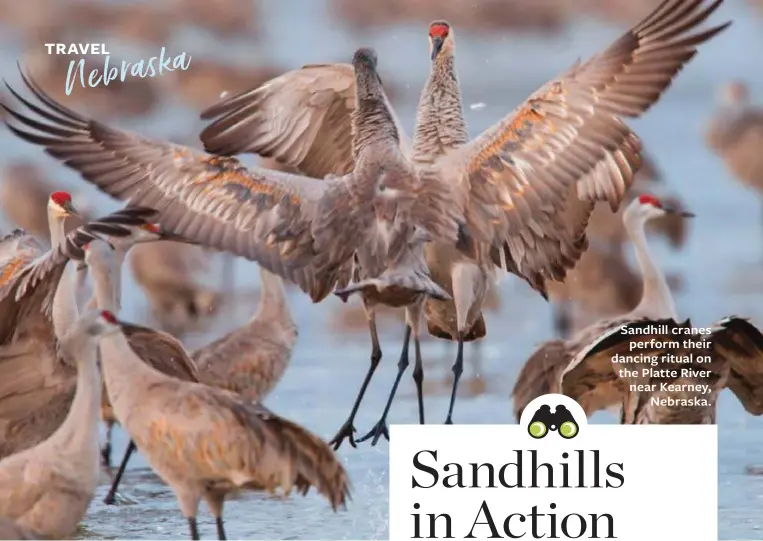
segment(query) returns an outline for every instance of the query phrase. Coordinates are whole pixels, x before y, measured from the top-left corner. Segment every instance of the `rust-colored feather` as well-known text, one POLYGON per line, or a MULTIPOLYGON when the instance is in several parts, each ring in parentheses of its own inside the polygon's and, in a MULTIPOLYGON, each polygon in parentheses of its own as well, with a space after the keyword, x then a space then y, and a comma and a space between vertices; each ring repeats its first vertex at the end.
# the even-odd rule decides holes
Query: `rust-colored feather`
POLYGON ((23 75, 25 84, 39 103, 35 104, 10 89, 12 94, 30 111, 44 120, 40 121, 7 107, 11 121, 9 129, 24 140, 45 147, 48 153, 82 174, 84 178, 116 198, 130 200, 130 204, 155 208, 164 229, 196 242, 257 261, 270 271, 296 283, 317 302, 330 293, 339 278, 340 270, 363 240, 363 235, 347 235, 347 231, 364 232, 358 223, 358 212, 363 210, 347 187, 347 179, 321 180, 257 168, 244 168, 236 158, 214 156, 179 145, 150 140, 135 134, 120 131, 83 117, 53 100, 30 79, 23 75))
POLYGON ((595 201, 606 201, 614 211, 618 208, 641 163, 641 143, 621 118, 639 116, 655 103, 681 69, 696 53, 696 47, 721 32, 729 23, 704 30, 696 30, 721 4, 721 0, 666 0, 663 4, 606 49, 585 62, 578 62, 559 77, 540 88, 512 113, 468 144, 444 156, 436 163, 435 171, 424 171, 424 177, 445 177, 455 193, 446 198, 454 213, 464 215, 466 228, 478 241, 493 244, 494 260, 502 267, 523 277, 541 291, 545 279, 561 280, 585 249, 584 229, 595 201), (583 205, 571 200, 573 187, 583 205), (578 215, 570 224, 570 213, 578 215))

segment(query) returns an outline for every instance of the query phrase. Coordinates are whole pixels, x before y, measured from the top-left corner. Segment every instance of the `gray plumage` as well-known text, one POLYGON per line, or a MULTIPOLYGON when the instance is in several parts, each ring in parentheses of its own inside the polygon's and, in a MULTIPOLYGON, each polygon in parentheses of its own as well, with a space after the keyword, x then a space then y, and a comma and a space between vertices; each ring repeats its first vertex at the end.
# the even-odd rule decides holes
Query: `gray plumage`
MULTIPOLYGON (((349 497, 349 483, 346 472, 329 447, 317 437, 298 425, 277 416, 262 406, 252 404, 236 394, 197 383, 183 381, 163 374, 140 360, 121 331, 101 343, 102 366, 107 389, 116 415, 152 468, 176 493, 183 515, 189 520, 192 538, 198 539, 196 516, 199 502, 204 497, 217 521, 219 537, 223 539, 222 510, 224 498, 230 492, 244 489, 306 493, 312 487, 325 496, 335 510, 349 497)), ((112 302, 107 296, 113 288, 104 258, 90 260, 99 306, 112 302)), ((109 250, 99 252, 108 258, 109 250)))
MULTIPOLYGON (((398 263, 415 227, 421 227, 433 240, 452 243, 471 255, 477 246, 490 246, 489 257, 496 265, 527 280, 534 287, 543 292, 546 280, 562 280, 585 248, 585 226, 594 201, 604 200, 616 209, 631 180, 638 158, 631 150, 633 134, 621 118, 639 116, 657 101, 683 66, 696 54, 696 47, 721 32, 729 23, 695 32, 723 1, 667 0, 604 51, 584 63, 580 62, 533 94, 520 107, 472 141, 440 157, 431 165, 417 168, 405 160, 395 136, 394 118, 384 97, 373 52, 359 49, 354 59, 356 102, 351 118, 353 146, 340 152, 353 157, 353 172, 321 180, 252 168, 247 171, 235 158, 210 156, 182 146, 151 141, 86 119, 51 100, 26 78, 26 85, 46 107, 41 108, 12 93, 47 122, 38 122, 9 108, 9 130, 27 141, 38 144, 112 196, 159 208, 161 223, 172 231, 205 244, 256 260, 267 269, 297 283, 316 300, 322 299, 347 272, 347 264, 356 257, 359 268, 373 278, 398 263)), ((248 131, 246 97, 240 110, 226 113, 233 121, 224 131, 227 142, 248 131)), ((283 145, 291 150, 294 123, 286 122, 283 145)), ((287 165, 300 165, 276 153, 275 144, 270 153, 287 165)), ((248 150, 259 135, 243 139, 248 150)))
MULTIPOLYGON (((412 183, 416 179, 401 166, 386 169, 386 157, 400 151, 396 147, 353 130, 366 145, 355 170, 347 175, 321 180, 256 168, 246 169, 234 158, 217 157, 182 146, 152 141, 86 119, 55 102, 25 77, 25 84, 45 106, 40 108, 13 92, 28 108, 53 124, 37 122, 14 111, 10 115, 18 122, 48 135, 38 135, 9 124, 10 130, 28 141, 46 145, 48 152, 80 172, 106 192, 137 205, 149 204, 158 210, 162 226, 200 244, 224 250, 255 260, 268 270, 296 283, 316 301, 323 299, 346 273, 356 252, 365 271, 377 275, 395 262, 406 242, 405 232, 396 231, 407 217, 417 216, 425 227, 430 220, 456 231, 456 225, 426 205, 427 187, 412 183), (394 198, 381 197, 375 189, 382 185, 398 192, 394 198), (398 213, 395 223, 388 226, 381 213, 398 213)), ((364 99, 365 115, 382 119, 376 111, 385 103, 379 99, 364 99)), ((370 93, 374 93, 376 75, 363 66, 357 76, 368 80, 370 93)), ((386 132, 392 136, 395 127, 388 127, 386 132)))
POLYGON ((621 419, 623 423, 702 424, 715 422, 717 396, 723 388, 731 389, 749 413, 763 415, 763 336, 755 326, 740 317, 730 316, 713 325, 711 335, 673 334, 674 327, 691 328, 691 322, 679 322, 674 302, 665 278, 647 250, 644 229, 645 221, 663 215, 665 211, 657 200, 649 196, 643 196, 630 205, 624 214, 627 229, 634 242, 644 284, 641 302, 633 311, 620 317, 603 320, 577 333, 572 340, 548 342, 535 351, 521 371, 512 394, 517 418, 530 400, 549 392, 566 394, 580 403, 588 415, 600 409, 622 407, 621 419), (655 371, 666 368, 676 370, 676 377, 646 374, 641 370, 651 366, 637 361, 630 363, 612 363, 614 355, 632 356, 631 341, 649 343, 653 338, 659 345, 638 347, 637 355, 656 357, 655 371), (633 333, 620 332, 622 328, 645 328, 666 325, 669 332, 633 333), (662 387, 668 385, 708 385, 710 392, 701 395, 688 388, 662 387), (677 364, 664 359, 665 354, 686 357, 693 354, 694 362, 677 364), (708 342, 709 347, 686 347, 685 339, 708 342), (626 376, 619 371, 623 368, 634 370, 637 376, 626 376), (680 402, 692 398, 705 398, 706 403, 680 402), (709 362, 696 362, 699 355, 711 357, 709 362), (687 376, 680 370, 690 368, 696 372, 687 376), (671 341, 678 342, 677 347, 664 344, 671 341), (654 385, 650 388, 639 388, 634 385, 654 385), (672 403, 663 399, 678 400, 672 403))
MULTIPOLYGON (((122 210, 73 230, 60 241, 57 233, 53 234, 55 247, 46 252, 38 242, 19 229, 0 241, 0 267, 3 280, 0 286, 0 305, 2 336, 0 346, 0 458, 42 442, 61 425, 74 397, 76 376, 74 370, 59 358, 57 341, 77 319, 75 291, 78 276, 65 277, 70 259, 80 261, 84 255, 82 247, 99 233, 117 236, 129 234, 131 225, 145 223, 145 217, 155 214, 153 210, 141 208, 122 210)), ((60 228, 53 213, 51 217, 51 229, 60 228)))
POLYGON ((261 402, 279 382, 289 364, 299 334, 289 308, 281 278, 261 268, 261 297, 257 310, 250 320, 224 336, 196 350, 192 355, 202 383, 235 392, 252 402, 261 402))
MULTIPOLYGON (((620 390, 623 407, 622 422, 629 424, 715 424, 718 394, 727 387, 734 393, 748 412, 758 416, 763 413, 763 335, 758 328, 745 319, 731 315, 712 325, 710 334, 698 335, 678 334, 672 329, 692 329, 691 321, 678 322, 674 319, 644 319, 620 323, 630 328, 666 325, 669 333, 653 333, 625 334, 618 325, 601 335, 573 358, 568 368, 571 373, 581 369, 588 371, 593 365, 604 366, 605 359, 609 359, 610 373, 601 383, 612 385, 613 379, 620 390), (675 375, 645 375, 642 371, 647 365, 640 363, 611 365, 613 355, 629 355, 632 341, 649 342, 653 339, 662 344, 669 340, 674 341, 678 347, 640 347, 638 353, 659 359, 651 368, 673 370, 675 375), (663 359, 667 354, 686 359, 690 354, 694 361, 677 364, 663 359), (708 347, 686 347, 686 339, 708 343, 708 347), (639 376, 625 376, 618 371, 625 367, 639 376), (708 386, 703 392, 687 386, 708 386), (698 356, 709 357, 708 362, 697 362, 698 356), (683 373, 690 368, 693 374, 683 373), (705 402, 696 402, 691 399, 699 399, 705 402), (640 388, 635 385, 650 386, 640 388)), ((566 395, 568 390, 564 381, 567 375, 562 373, 562 384, 566 395)))
POLYGON ((77 367, 76 393, 64 421, 51 436, 38 445, 0 461, 0 516, 13 520, 18 526, 37 532, 46 538, 68 538, 76 532, 77 525, 84 516, 98 486, 99 472, 98 410, 102 383, 96 355, 98 341, 110 330, 102 312, 95 311, 84 315, 61 340, 60 349, 63 359, 77 367))
POLYGON ((568 340, 553 340, 543 344, 535 350, 521 370, 512 392, 515 416, 518 420, 524 407, 537 396, 549 393, 562 393, 572 397, 581 404, 588 415, 600 409, 617 408, 622 402, 622 384, 614 377, 611 358, 604 355, 586 360, 585 366, 575 367, 574 360, 578 355, 601 337, 627 323, 648 318, 655 319, 678 318, 675 304, 665 277, 653 259, 648 249, 645 232, 646 224, 667 214, 682 214, 688 218, 691 214, 661 206, 661 202, 652 196, 644 195, 630 204, 623 214, 623 222, 635 249, 643 286, 640 300, 634 309, 625 314, 601 320, 581 330, 568 340))
POLYGON ((0 540, 22 540, 41 539, 40 535, 25 528, 19 526, 10 519, 0 518, 0 540))

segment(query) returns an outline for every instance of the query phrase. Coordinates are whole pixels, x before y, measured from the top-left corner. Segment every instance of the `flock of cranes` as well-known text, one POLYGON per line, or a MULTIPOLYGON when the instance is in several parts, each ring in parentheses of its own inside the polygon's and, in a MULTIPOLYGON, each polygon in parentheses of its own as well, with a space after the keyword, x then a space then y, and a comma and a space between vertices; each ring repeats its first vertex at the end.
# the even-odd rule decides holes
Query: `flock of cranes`
MULTIPOLYGON (((497 268, 519 276, 546 298, 589 252, 588 227, 598 213, 616 214, 624 229, 611 228, 613 249, 622 250, 624 236, 635 246, 642 282, 640 301, 628 312, 584 328, 570 338, 545 343, 527 360, 513 392, 516 414, 537 395, 560 391, 578 400, 589 415, 601 408, 621 408, 623 423, 715 422, 715 399, 722 388, 730 388, 752 414, 763 414, 763 334, 743 317, 729 316, 712 327, 708 381, 713 393, 707 407, 654 406, 646 393, 632 390, 650 379, 622 377, 612 366, 611 355, 628 350, 629 336, 615 331, 658 323, 682 329, 667 279, 648 251, 645 227, 650 220, 681 222, 691 214, 651 195, 630 190, 643 159, 640 139, 623 121, 641 115, 656 102, 701 45, 731 24, 699 29, 723 1, 668 0, 602 52, 551 80, 511 113, 471 141, 467 135, 456 68, 454 30, 445 20, 429 26, 431 71, 421 94, 412 141, 406 136, 382 85, 376 52, 357 49, 350 64, 306 66, 215 105, 201 114, 211 122, 200 135, 205 151, 118 130, 61 105, 22 72, 29 98, 8 85, 17 105, 4 105, 8 130, 39 147, 107 194, 128 204, 124 209, 98 219, 79 215, 68 192, 55 191, 48 199, 49 251, 29 232, 15 230, 0 242, 0 493, 0 531, 19 536, 65 537, 72 534, 94 496, 100 464, 111 465, 110 440, 100 449, 97 426, 120 424, 131 439, 106 501, 113 501, 130 455, 137 450, 175 494, 193 539, 199 539, 198 506, 204 499, 216 521, 218 539, 226 539, 222 508, 227 494, 243 489, 305 493, 312 487, 336 510, 350 499, 350 478, 334 452, 342 443, 387 438, 387 415, 409 360, 409 343, 413 337, 419 423, 425 423, 421 332, 457 343, 447 424, 453 423, 455 399, 464 361, 464 344, 487 336, 484 305, 497 268), (191 353, 169 333, 120 320, 123 265, 128 252, 161 243, 219 250, 259 263, 263 290, 257 311, 243 326, 191 353), (298 333, 284 294, 284 278, 319 302, 333 293, 345 301, 355 293, 361 298, 372 342, 369 367, 347 421, 329 443, 261 404, 287 368, 298 333), (396 379, 377 425, 356 441, 354 419, 382 355, 375 319, 379 306, 405 308, 405 330, 396 379), (288 171, 244 166, 235 156, 250 153, 275 160, 288 171)), ((756 142, 736 116, 727 116, 728 123, 713 128, 713 147, 739 171, 752 171, 740 165, 741 145, 756 142)))

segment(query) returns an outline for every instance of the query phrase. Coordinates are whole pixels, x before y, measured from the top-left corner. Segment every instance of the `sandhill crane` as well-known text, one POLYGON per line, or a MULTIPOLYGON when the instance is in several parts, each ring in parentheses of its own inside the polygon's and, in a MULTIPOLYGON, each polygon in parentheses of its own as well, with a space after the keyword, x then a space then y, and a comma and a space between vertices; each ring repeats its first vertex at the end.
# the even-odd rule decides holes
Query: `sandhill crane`
MULTIPOLYGON (((0 203, 4 216, 16 227, 23 229, 43 241, 50 242, 50 227, 48 217, 49 212, 48 205, 51 194, 58 190, 42 174, 39 168, 30 162, 21 161, 10 164, 4 171, 0 185, 0 203)), ((67 222, 67 231, 82 225, 82 220, 74 216, 69 216, 67 222)))
MULTIPOLYGON (((585 248, 585 227, 594 200, 605 200, 617 207, 639 158, 629 151, 632 133, 621 118, 639 116, 659 98, 685 64, 697 53, 696 47, 726 29, 729 23, 692 33, 723 3, 719 0, 707 5, 701 0, 668 0, 599 55, 584 63, 577 63, 560 78, 545 85, 516 110, 476 139, 418 170, 400 153, 399 136, 376 69, 376 53, 358 49, 353 59, 356 95, 350 130, 328 126, 338 137, 320 138, 331 142, 352 137, 353 144, 334 153, 351 164, 352 172, 342 177, 330 176, 322 181, 255 168, 245 169, 236 158, 211 156, 186 147, 148 140, 89 120, 55 102, 25 76, 23 81, 44 107, 32 104, 13 91, 15 98, 48 122, 37 122, 3 104, 11 118, 5 122, 14 134, 45 149, 110 195, 159 208, 162 226, 202 244, 254 259, 269 270, 295 282, 316 299, 324 298, 351 263, 374 281, 405 269, 396 266, 418 253, 411 248, 429 240, 448 241, 472 255, 478 246, 491 245, 492 261, 542 290, 547 279, 561 279, 585 248)), ((245 152, 263 131, 248 132, 248 92, 217 108, 228 112, 217 122, 217 152, 245 152)), ((416 272, 405 271, 407 277, 428 283, 417 291, 431 296, 435 287, 423 262, 416 272)), ((295 166, 311 153, 297 144, 291 159, 280 160, 295 166)), ((281 122, 287 131, 294 130, 294 122, 281 122)), ((307 118, 297 107, 301 127, 307 118)), ((285 137, 278 140, 289 146, 294 139, 285 137)), ((379 282, 363 281, 359 285, 378 286, 379 282)), ((312 130, 325 125, 307 122, 312 130)))
MULTIPOLYGON (((647 247, 645 228, 647 222, 668 214, 678 214, 685 218, 692 217, 690 213, 665 207, 657 198, 645 193, 630 204, 623 214, 623 222, 634 246, 643 284, 640 302, 632 311, 621 316, 602 320, 578 332, 570 340, 551 340, 540 346, 530 357, 521 370, 512 392, 515 416, 518 421, 524 408, 533 399, 543 394, 560 392, 559 384, 562 373, 577 354, 608 330, 617 328, 626 323, 644 318, 660 319, 667 318, 677 319, 675 305, 665 277, 653 259, 647 247)), ((599 367, 604 373, 592 375, 587 379, 568 379, 564 384, 565 393, 575 393, 575 398, 589 415, 598 409, 619 404, 620 391, 615 380, 609 377, 612 373, 611 365, 599 367), (599 385, 599 378, 603 378, 603 383, 599 385)))
MULTIPOLYGON (((188 357, 180 343, 164 333, 142 328, 139 337, 133 329, 138 326, 123 324, 123 329, 131 346, 142 360, 163 373, 188 381, 195 381, 237 393, 247 400, 253 402, 261 402, 279 382, 289 363, 298 333, 286 301, 282 279, 260 268, 262 286, 260 302, 254 315, 250 320, 221 338, 197 349, 183 365, 188 365, 193 377, 185 377, 162 367, 188 357)), ((127 448, 110 490, 105 499, 106 504, 114 502, 118 487, 131 455, 135 450, 135 444, 131 441, 127 448)), ((100 245, 96 244, 95 249, 88 252, 86 258, 92 258, 100 245)), ((114 282, 118 283, 119 265, 114 268, 114 282)))
POLYGON ((157 321, 159 328, 179 337, 201 321, 217 312, 221 301, 220 293, 201 284, 197 276, 198 272, 207 266, 208 258, 199 247, 175 242, 158 242, 134 247, 131 252, 129 263, 133 277, 148 299, 152 317, 157 321))
MULTIPOLYGON (((222 514, 224 499, 229 492, 239 489, 267 490, 273 492, 280 488, 287 493, 294 489, 304 494, 312 487, 327 498, 334 510, 345 503, 349 493, 349 482, 346 472, 328 445, 300 426, 277 416, 265 408, 251 403, 237 394, 197 383, 183 381, 163 374, 140 360, 121 331, 101 343, 102 366, 107 389, 116 415, 152 468, 175 492, 183 514, 188 520, 192 539, 199 539, 196 517, 199 501, 204 498, 216 520, 219 539, 225 539, 222 514)), ((111 281, 114 260, 107 266, 104 258, 92 258, 92 245, 86 255, 96 287, 99 307, 114 305, 114 285, 111 281)), ((108 256, 112 251, 106 250, 99 253, 108 256)), ((114 329, 120 331, 120 325, 115 322, 114 329)))
POLYGON ((0 518, 0 540, 24 540, 41 539, 40 535, 25 528, 20 527, 10 519, 0 518))
POLYGON ((194 352, 193 357, 202 383, 236 392, 249 401, 260 402, 279 382, 289 363, 299 333, 290 312, 281 278, 260 267, 261 297, 257 310, 249 321, 229 333, 194 352))
MULTIPOLYGON (((595 320, 628 312, 636 307, 640 298, 641 278, 627 260, 627 233, 623 224, 622 209, 614 213, 598 204, 592 213, 587 232, 590 241, 589 246, 574 269, 569 272, 564 282, 550 282, 548 288, 549 298, 554 304, 556 330, 565 338, 576 327, 580 329, 581 313, 585 315, 582 322, 586 326, 595 320)), ((646 223, 646 233, 665 237, 672 248, 679 249, 684 245, 688 232, 686 221, 677 213, 671 213, 646 223)), ((659 199, 665 206, 681 211, 685 206, 678 197, 668 195, 659 199)), ((642 185, 634 184, 626 199, 630 202, 645 193, 642 185)), ((678 276, 668 276, 669 283, 676 284, 678 276)))
MULTIPOLYGON (((169 334, 137 325, 127 325, 123 326, 123 332, 128 339, 132 348, 144 362, 163 373, 173 377, 188 381, 198 381, 198 375, 195 364, 186 353, 181 343, 169 334)), ((155 224, 144 224, 129 230, 131 234, 120 238, 106 235, 98 236, 106 242, 96 243, 96 255, 89 249, 90 243, 83 245, 84 255, 83 264, 87 267, 88 262, 94 257, 99 257, 98 249, 114 252, 108 256, 99 255, 107 261, 114 261, 114 266, 108 266, 114 291, 100 292, 101 298, 112 295, 108 308, 117 311, 121 308, 121 270, 125 257, 132 247, 139 243, 158 241, 163 235, 160 227, 155 224)), ((111 438, 113 427, 118 421, 113 411, 108 394, 104 392, 102 396, 101 417, 106 425, 106 440, 102 450, 102 462, 108 469, 111 465, 111 438)), ((95 283, 93 296, 87 307, 96 308, 97 287, 104 287, 104 283, 95 283)), ((120 467, 119 478, 124 468, 120 467)), ((106 263, 101 266, 107 268, 106 263)))
MULTIPOLYGON (((138 325, 125 326, 123 331, 130 341, 132 347, 144 361, 163 373, 186 380, 198 381, 194 363, 186 356, 181 344, 172 337, 138 325), (149 343, 155 334, 163 337, 158 343, 149 343)), ((129 228, 131 234, 113 237, 106 235, 101 236, 113 248, 116 267, 114 273, 116 309, 121 309, 121 269, 128 253, 135 247, 154 244, 181 244, 182 239, 163 231, 158 224, 147 223, 129 228)), ((113 427, 117 420, 114 415, 106 392, 104 391, 101 415, 106 427, 106 440, 102 450, 102 462, 108 469, 111 465, 111 438, 113 427)), ((94 296, 89 303, 90 308, 95 306, 94 296)))
POLYGON ((0 438, 0 458, 36 444, 48 437, 62 422, 74 394, 75 374, 57 357, 56 338, 64 335, 78 315, 75 288, 80 282, 79 274, 66 269, 69 259, 81 260, 84 255, 81 247, 97 233, 108 235, 111 239, 132 234, 129 227, 146 224, 146 217, 155 214, 155 210, 136 207, 119 211, 81 227, 60 238, 62 206, 51 204, 51 233, 56 247, 46 252, 34 238, 19 229, 0 241, 0 320, 2 324, 0 340, 0 438), (64 278, 67 271, 73 276, 64 278))
MULTIPOLYGON (((635 175, 632 187, 626 195, 625 201, 629 203, 634 199, 643 194, 658 193, 664 202, 676 208, 683 206, 682 201, 675 195, 670 194, 666 187, 666 179, 650 155, 642 147, 641 158, 641 165, 635 175)), ((587 232, 590 239, 603 242, 613 247, 622 245, 627 238, 627 233, 624 228, 622 220, 623 205, 617 212, 613 212, 606 204, 597 203, 591 215, 587 232)), ((686 240, 686 222, 675 215, 668 215, 650 222, 647 228, 647 233, 659 235, 665 237, 673 248, 681 248, 686 240)))
MULTIPOLYGON (((454 376, 451 400, 445 424, 451 424, 457 386, 462 372, 464 343, 483 338, 487 333, 482 309, 488 289, 488 283, 494 279, 493 263, 489 261, 490 246, 478 247, 474 254, 466 254, 448 242, 432 242, 425 246, 425 259, 435 282, 450 294, 450 299, 427 299, 424 312, 429 334, 438 338, 457 341, 457 357, 453 368, 454 376)), ((455 67, 455 34, 447 21, 434 21, 429 27, 431 66, 429 76, 421 94, 417 111, 413 142, 412 161, 420 166, 429 165, 448 151, 465 145, 469 140, 466 123, 463 117, 460 88, 455 67)), ((420 423, 424 424, 424 414, 422 390, 423 370, 418 354, 412 377, 416 383, 420 423)), ((374 446, 380 435, 379 425, 383 426, 396 389, 395 385, 379 422, 369 435, 374 446)), ((400 365, 396 382, 407 367, 400 365)), ((386 429, 380 433, 386 435, 386 429)))
POLYGON ((719 93, 720 106, 709 122, 705 134, 707 146, 722 159, 729 170, 740 182, 758 191, 763 202, 763 154, 760 150, 763 143, 763 107, 751 105, 748 86, 740 81, 731 81, 722 86, 719 93))
POLYGON ((710 333, 699 334, 690 321, 677 322, 675 318, 631 320, 598 336, 574 357, 560 375, 559 384, 563 392, 575 398, 580 391, 587 393, 599 386, 612 386, 620 392, 618 398, 622 405, 621 422, 625 424, 715 424, 717 396, 725 388, 731 389, 748 412, 757 415, 763 414, 763 333, 747 320, 736 316, 729 316, 706 328, 710 333), (642 344, 634 357, 632 344, 635 340, 642 344), (617 358, 620 364, 612 363, 617 358), (583 380, 588 384, 581 387, 583 380))
MULTIPOLYGON (((272 182, 286 182, 304 192, 304 196, 314 197, 308 193, 325 194, 324 201, 303 216, 307 224, 316 219, 315 224, 302 230, 303 241, 287 240, 298 229, 283 216, 280 236, 267 233, 263 239, 252 244, 235 242, 224 249, 258 260, 266 268, 295 282, 316 301, 323 299, 351 270, 356 258, 364 274, 354 273, 357 279, 367 277, 377 281, 359 281, 343 293, 348 295, 355 290, 363 290, 370 313, 376 303, 420 305, 424 294, 445 294, 429 280, 423 259, 420 255, 423 236, 404 220, 404 216, 413 211, 432 224, 428 229, 446 228, 455 238, 457 226, 454 220, 424 204, 422 199, 398 196, 414 189, 433 203, 444 204, 445 195, 433 188, 430 193, 427 186, 405 187, 402 183, 414 180, 405 162, 391 168, 386 162, 398 159, 400 140, 375 73, 369 73, 367 65, 376 60, 369 54, 361 51, 356 57, 359 85, 370 98, 356 97, 365 109, 358 109, 354 122, 356 126, 354 151, 359 167, 349 176, 325 182, 310 182, 303 177, 283 175, 256 169, 257 174, 273 175, 272 182), (366 231, 367 242, 360 244, 356 238, 341 240, 353 228, 358 231, 366 231), (346 190, 346 180, 357 179, 353 191, 346 190), (333 210, 328 214, 317 212, 325 204, 333 210), (352 212, 342 212, 335 203, 344 205, 352 212), (320 247, 324 256, 314 257, 313 252, 320 247), (377 193, 377 185, 380 179, 385 183, 377 193), (380 288, 385 288, 384 295, 379 294, 380 288), (335 229, 339 236, 328 233, 335 229), (364 122, 369 116, 374 122, 364 122)), ((216 163, 238 168, 238 160, 209 157, 216 163)), ((378 340, 371 324, 374 356, 378 364, 378 340)), ((272 199, 269 205, 291 201, 296 205, 300 199, 295 191, 292 199, 280 200, 272 199)), ((36 95, 50 106, 58 106, 42 94, 36 95)), ((260 192, 246 188, 253 197, 260 192)), ((36 93, 40 90, 27 80, 36 93)), ((418 322, 419 317, 411 316, 410 320, 418 322)))
MULTIPOLYGON (((354 68, 346 65, 309 67, 297 72, 291 72, 270 82, 266 86, 225 101, 203 112, 202 119, 223 116, 200 135, 206 145, 215 144, 226 145, 235 144, 225 136, 220 140, 219 125, 226 126, 231 116, 235 119, 240 108, 261 101, 269 108, 272 101, 280 103, 281 93, 286 86, 297 91, 296 100, 309 100, 315 85, 330 88, 328 109, 313 109, 307 112, 307 125, 301 121, 291 127, 300 132, 302 149, 282 157, 280 153, 292 151, 283 147, 278 139, 269 139, 266 133, 261 134, 265 140, 247 144, 267 145, 257 152, 279 170, 292 169, 313 177, 323 177, 328 174, 348 174, 355 166, 355 154, 352 147, 353 120, 352 115, 356 98, 354 68), (339 122, 347 121, 347 131, 337 130, 336 118, 340 113, 339 122), (271 145, 279 157, 273 158, 271 145)), ((381 307, 397 307, 409 305, 405 312, 406 327, 399 366, 407 366, 409 342, 413 335, 415 351, 420 352, 419 327, 421 316, 420 296, 402 295, 393 286, 383 296, 371 291, 361 291, 366 324, 370 332, 372 344, 371 361, 348 418, 331 441, 337 449, 346 437, 354 448, 354 420, 368 386, 382 356, 377 329, 377 310, 381 307)), ((396 119, 384 90, 380 87, 378 91, 395 123, 401 148, 408 153, 408 140, 396 119)), ((421 267, 422 257, 412 254, 412 266, 421 267)), ((418 242, 414 238, 413 247, 418 252, 418 242)), ((395 273, 388 273, 388 277, 393 278, 395 273)), ((347 296, 342 294, 341 299, 346 301, 347 296)), ((253 119, 244 119, 248 124, 253 119)), ((246 134, 250 140, 253 134, 246 134)), ((433 293, 441 294, 439 289, 433 293)))
MULTIPOLYGON (((554 303, 555 327, 563 338, 582 323, 586 326, 594 320, 627 312, 635 308, 640 297, 641 278, 631 267, 626 256, 628 235, 623 223, 623 211, 629 203, 643 194, 660 192, 660 200, 668 207, 681 211, 685 206, 681 199, 666 192, 664 178, 657 166, 642 150, 642 163, 635 175, 632 187, 625 196, 624 204, 614 213, 606 203, 597 203, 590 217, 586 234, 590 241, 588 250, 584 253, 576 267, 569 272, 564 282, 550 282, 548 289, 549 299, 554 303)), ((681 249, 685 244, 688 234, 688 223, 677 212, 651 220, 646 227, 647 234, 664 237, 673 249, 681 249)), ((668 277, 675 283, 675 277, 668 277)))
MULTIPOLYGON (((585 228, 595 201, 605 201, 616 211, 639 163, 640 142, 620 118, 638 116, 656 101, 683 65, 696 53, 696 46, 720 32, 726 25, 691 34, 721 3, 715 2, 706 7, 699 0, 668 0, 602 53, 584 64, 579 63, 532 95, 522 106, 469 144, 461 112, 460 93, 453 63, 454 42, 450 26, 442 20, 429 25, 433 66, 419 105, 413 155, 422 181, 439 185, 444 192, 469 193, 465 218, 471 234, 461 234, 458 252, 449 238, 425 249, 435 281, 455 297, 449 304, 428 300, 426 312, 429 330, 437 336, 458 341, 451 401, 446 422, 452 422, 452 412, 463 363, 463 341, 485 334, 480 307, 493 264, 522 277, 545 297, 547 280, 561 280, 586 248, 585 228), (593 108, 607 125, 604 145, 597 138, 598 156, 574 171, 525 174, 522 163, 571 164, 589 133, 591 117, 581 121, 584 128, 549 157, 542 153, 553 147, 558 121, 554 107, 560 106, 574 114, 594 95, 612 104, 593 108), (500 239, 477 233, 489 212, 481 203, 504 202, 494 221, 505 236, 500 239), (536 182, 534 194, 544 182, 559 182, 553 195, 525 195, 525 186, 536 182), (506 192, 486 187, 497 177, 506 180, 506 192), (539 210, 553 199, 554 212, 539 210), (664 52, 671 57, 665 65, 657 57, 664 52), (578 86, 587 88, 570 101, 565 97, 576 94, 578 86), (621 79, 617 78, 637 66, 639 71, 621 79), (533 230, 534 226, 548 228, 543 234, 533 230), (609 88, 603 79, 620 82, 609 88)), ((352 79, 345 65, 311 66, 290 72, 256 90, 234 97, 202 114, 204 118, 224 114, 200 134, 206 150, 227 155, 250 152, 273 157, 304 172, 330 161, 337 167, 351 167, 348 97, 352 96, 352 79)), ((376 442, 385 432, 385 413, 370 434, 376 442)), ((388 408, 408 359, 404 355, 385 412, 388 408)), ((419 361, 413 373, 419 390, 422 376, 419 361)), ((418 391, 420 422, 423 418, 423 405, 418 391)))
POLYGON ((38 445, 0 461, 0 489, 4 496, 0 500, 0 516, 11 519, 19 526, 39 533, 46 538, 67 538, 76 532, 77 525, 84 516, 98 486, 99 471, 98 410, 101 398, 102 379, 97 364, 97 344, 107 335, 118 331, 117 326, 107 323, 116 319, 109 312, 91 311, 81 317, 59 342, 59 351, 64 361, 76 367, 77 375, 75 395, 64 421, 50 437, 38 445))

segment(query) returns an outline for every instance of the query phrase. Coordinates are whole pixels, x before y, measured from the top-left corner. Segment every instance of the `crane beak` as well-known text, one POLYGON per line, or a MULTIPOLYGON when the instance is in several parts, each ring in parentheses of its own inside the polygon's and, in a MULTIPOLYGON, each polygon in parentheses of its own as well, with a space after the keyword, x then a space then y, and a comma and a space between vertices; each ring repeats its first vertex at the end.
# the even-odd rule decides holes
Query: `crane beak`
POLYGON ((693 218, 696 216, 693 213, 672 208, 663 208, 665 213, 671 215, 676 215, 683 218, 693 218))
POLYGON ((81 217, 79 212, 70 201, 68 201, 64 203, 62 207, 66 213, 67 216, 80 217, 81 217))
POLYGON ((432 45, 431 60, 434 60, 440 52, 444 42, 442 38, 438 37, 432 37, 431 39, 432 45))

